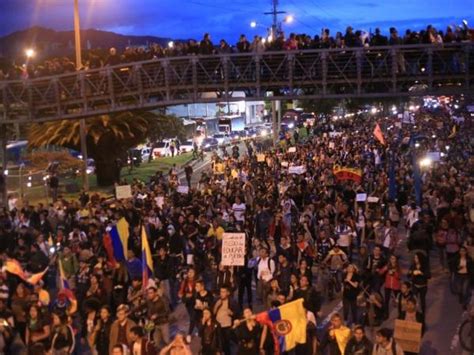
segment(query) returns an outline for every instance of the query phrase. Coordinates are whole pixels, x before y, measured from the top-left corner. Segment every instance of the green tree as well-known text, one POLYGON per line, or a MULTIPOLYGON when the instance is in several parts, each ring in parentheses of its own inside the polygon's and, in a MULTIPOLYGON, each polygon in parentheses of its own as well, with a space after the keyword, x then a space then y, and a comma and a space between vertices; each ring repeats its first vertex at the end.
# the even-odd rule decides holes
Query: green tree
MULTIPOLYGON (((117 162, 126 160, 128 150, 137 145, 144 142, 151 132, 160 132, 159 125, 166 123, 164 116, 145 111, 125 112, 116 114, 96 116, 86 120, 86 139, 89 158, 95 159, 97 180, 98 186, 110 186, 119 179, 121 166, 117 162)), ((56 145, 80 151, 80 124, 78 120, 65 120, 34 124, 29 128, 28 140, 30 149, 48 145, 56 145)))

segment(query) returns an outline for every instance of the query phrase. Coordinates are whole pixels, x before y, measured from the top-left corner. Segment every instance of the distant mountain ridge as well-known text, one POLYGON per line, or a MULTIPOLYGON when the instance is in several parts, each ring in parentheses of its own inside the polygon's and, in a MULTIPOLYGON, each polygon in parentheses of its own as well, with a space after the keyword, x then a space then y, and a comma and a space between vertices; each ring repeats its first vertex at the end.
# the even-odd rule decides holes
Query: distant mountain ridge
MULTIPOLYGON (((16 58, 23 55, 25 48, 35 48, 40 56, 69 55, 73 53, 74 49, 74 31, 57 31, 52 29, 41 27, 33 27, 25 30, 14 32, 6 36, 0 37, 0 56, 16 58)), ((148 36, 124 35, 106 31, 93 29, 81 30, 81 37, 82 49, 107 49, 114 46, 118 49, 123 49, 128 46, 144 46, 152 43, 156 43, 162 45, 166 45, 171 39, 162 37, 148 36)))

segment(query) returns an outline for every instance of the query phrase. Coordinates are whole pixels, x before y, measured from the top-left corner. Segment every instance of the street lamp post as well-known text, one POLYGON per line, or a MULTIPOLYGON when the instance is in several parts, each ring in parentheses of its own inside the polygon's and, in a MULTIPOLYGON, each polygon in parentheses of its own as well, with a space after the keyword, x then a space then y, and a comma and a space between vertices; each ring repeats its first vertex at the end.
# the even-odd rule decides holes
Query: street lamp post
MULTIPOLYGON (((81 151, 83 162, 82 176, 83 180, 83 189, 88 192, 89 189, 89 182, 87 172, 87 161, 88 159, 86 137, 86 128, 85 119, 80 119, 80 129, 81 151)), ((82 67, 81 42, 80 31, 80 26, 79 7, 78 0, 74 0, 74 24, 75 44, 76 66, 76 70, 80 70, 82 67)))

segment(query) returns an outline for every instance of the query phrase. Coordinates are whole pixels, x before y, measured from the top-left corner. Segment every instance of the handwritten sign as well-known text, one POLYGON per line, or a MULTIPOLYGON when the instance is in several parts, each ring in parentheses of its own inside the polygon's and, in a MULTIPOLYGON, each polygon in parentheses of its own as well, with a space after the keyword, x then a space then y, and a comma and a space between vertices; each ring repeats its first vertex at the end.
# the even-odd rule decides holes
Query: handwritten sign
POLYGON ((246 252, 245 243, 245 233, 224 233, 222 240, 222 260, 221 262, 223 266, 243 266, 245 263, 245 256, 246 252))
POLYGON ((421 344, 422 332, 422 324, 420 323, 402 320, 395 320, 395 326, 394 337, 403 350, 403 351, 408 352, 418 353, 420 349, 421 344))
POLYGON ((288 172, 290 174, 295 174, 300 175, 305 173, 306 171, 306 167, 302 165, 300 166, 293 166, 289 167, 288 172))
POLYGON ((265 162, 265 154, 257 154, 257 162, 265 162))
POLYGON ((127 199, 132 197, 132 194, 131 185, 123 185, 121 186, 116 186, 115 188, 116 198, 119 199, 127 199))
POLYGON ((189 186, 185 185, 181 185, 177 187, 177 192, 183 194, 188 194, 189 192, 189 186))
POLYGON ((288 153, 296 153, 296 147, 291 147, 288 149, 288 153))
POLYGON ((367 202, 370 203, 377 203, 379 202, 379 198, 378 197, 370 196, 369 198, 368 196, 367 202))

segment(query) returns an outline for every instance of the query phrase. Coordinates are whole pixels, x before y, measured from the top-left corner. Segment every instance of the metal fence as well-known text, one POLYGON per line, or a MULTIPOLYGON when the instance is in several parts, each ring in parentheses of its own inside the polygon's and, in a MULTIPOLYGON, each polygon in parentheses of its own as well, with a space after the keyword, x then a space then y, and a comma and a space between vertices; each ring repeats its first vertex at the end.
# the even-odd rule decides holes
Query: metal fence
POLYGON ((189 103, 243 100, 232 96, 232 92, 241 91, 245 92, 247 100, 272 99, 305 99, 395 96, 468 93, 474 88, 474 43, 465 43, 442 45, 419 45, 274 52, 177 57, 164 58, 29 80, 0 81, 0 123, 24 121, 42 121, 71 118, 79 118, 112 112, 189 103), (215 98, 202 93, 215 92, 215 98))

